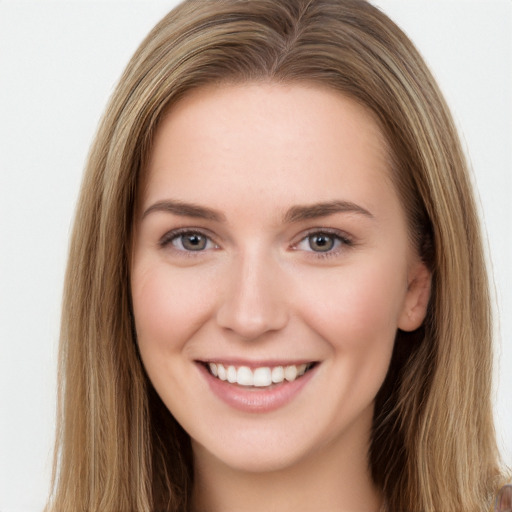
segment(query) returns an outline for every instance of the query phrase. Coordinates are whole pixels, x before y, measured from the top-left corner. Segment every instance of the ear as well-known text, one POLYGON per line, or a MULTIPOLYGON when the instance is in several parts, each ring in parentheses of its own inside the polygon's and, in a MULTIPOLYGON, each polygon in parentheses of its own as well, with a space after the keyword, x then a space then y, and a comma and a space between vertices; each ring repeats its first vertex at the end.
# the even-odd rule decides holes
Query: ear
POLYGON ((401 315, 399 316, 398 328, 404 331, 412 331, 420 327, 426 316, 429 301, 431 292, 431 284, 432 276, 430 271, 423 262, 418 260, 414 264, 409 273, 408 280, 408 286, 401 315))

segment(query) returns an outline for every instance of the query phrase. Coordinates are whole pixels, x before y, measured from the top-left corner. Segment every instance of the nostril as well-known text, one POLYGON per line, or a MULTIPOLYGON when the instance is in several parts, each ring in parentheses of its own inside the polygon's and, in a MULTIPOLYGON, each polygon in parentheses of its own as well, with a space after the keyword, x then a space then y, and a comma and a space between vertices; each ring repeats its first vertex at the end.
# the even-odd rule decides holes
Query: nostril
POLYGON ((236 306, 230 311, 229 306, 225 306, 219 313, 217 317, 217 322, 219 326, 232 332, 245 341, 253 341, 258 339, 270 332, 281 330, 286 325, 287 321, 286 315, 280 312, 275 307, 268 305, 268 311, 244 311, 236 306))

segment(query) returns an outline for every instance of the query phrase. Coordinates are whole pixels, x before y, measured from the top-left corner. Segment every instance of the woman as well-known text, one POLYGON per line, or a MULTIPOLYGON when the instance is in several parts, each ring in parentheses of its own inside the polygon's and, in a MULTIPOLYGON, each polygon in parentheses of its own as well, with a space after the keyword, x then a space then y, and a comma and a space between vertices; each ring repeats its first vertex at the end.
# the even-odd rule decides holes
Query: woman
POLYGON ((490 400, 491 334, 488 290, 478 220, 464 159, 449 112, 435 83, 410 41, 388 18, 365 1, 185 1, 158 24, 132 58, 112 98, 91 151, 76 218, 67 276, 62 327, 61 362, 64 379, 58 447, 58 475, 51 510, 259 510, 264 507, 300 510, 476 511, 489 509, 502 480, 494 435, 490 400))

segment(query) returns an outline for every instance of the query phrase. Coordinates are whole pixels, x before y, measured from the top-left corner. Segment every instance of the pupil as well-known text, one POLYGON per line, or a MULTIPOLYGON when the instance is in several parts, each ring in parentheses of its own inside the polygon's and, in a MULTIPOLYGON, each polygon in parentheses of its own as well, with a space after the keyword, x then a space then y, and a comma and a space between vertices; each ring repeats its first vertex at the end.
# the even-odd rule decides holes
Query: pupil
POLYGON ((205 248, 206 244, 206 238, 201 235, 197 234, 190 234, 192 235, 187 235, 183 237, 182 242, 185 249, 196 251, 201 250, 205 248))
POLYGON ((333 245, 333 240, 330 236, 326 235, 316 235, 310 238, 310 247, 315 251, 326 252, 332 249, 333 245))

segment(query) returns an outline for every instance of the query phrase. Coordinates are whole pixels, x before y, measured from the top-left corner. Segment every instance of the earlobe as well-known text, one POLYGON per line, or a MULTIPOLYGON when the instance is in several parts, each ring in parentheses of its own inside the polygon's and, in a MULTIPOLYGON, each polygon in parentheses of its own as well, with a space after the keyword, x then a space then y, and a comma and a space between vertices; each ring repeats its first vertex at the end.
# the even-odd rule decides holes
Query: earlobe
POLYGON ((428 306, 431 292, 431 282, 432 276, 430 271, 423 262, 418 262, 414 268, 410 275, 407 292, 398 324, 399 329, 406 331, 412 331, 420 327, 426 316, 428 306))

